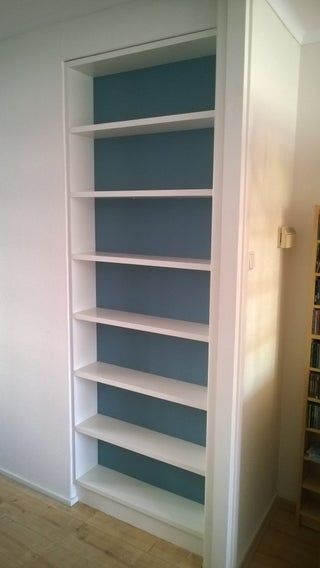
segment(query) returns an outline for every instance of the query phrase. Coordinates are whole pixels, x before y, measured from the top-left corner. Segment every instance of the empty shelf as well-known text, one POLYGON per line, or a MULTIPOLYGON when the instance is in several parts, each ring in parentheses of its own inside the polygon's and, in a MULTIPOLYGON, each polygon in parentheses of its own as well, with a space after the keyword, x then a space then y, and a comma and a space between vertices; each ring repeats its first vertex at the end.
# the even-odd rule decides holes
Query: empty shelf
POLYGON ((99 495, 110 499, 168 524, 174 527, 185 531, 202 539, 204 530, 204 507, 200 504, 127 476, 99 465, 97 465, 84 475, 77 480, 78 484, 85 489, 89 490, 99 495))
POLYGON ((105 384, 138 393, 194 408, 205 410, 207 409, 207 388, 203 386, 198 385, 179 380, 171 379, 157 375, 143 372, 102 362, 96 362, 74 371, 77 377, 105 384))
POLYGON ((200 475, 205 475, 205 447, 177 438, 173 437, 123 421, 100 414, 97 414, 81 423, 76 426, 76 431, 80 433, 109 443, 163 462, 200 475))
POLYGON ((210 271, 210 260, 204 259, 176 258, 178 257, 167 257, 121 253, 96 252, 73 253, 73 259, 77 260, 99 262, 132 265, 173 268, 182 269, 206 271, 210 271))
POLYGON ((156 117, 144 118, 135 120, 111 122, 107 123, 71 127, 71 133, 97 138, 102 138, 128 136, 188 130, 210 128, 214 127, 214 120, 215 112, 213 111, 205 111, 156 117))
POLYGON ((209 325, 198 323, 146 315, 138 314, 130 312, 101 308, 92 308, 74 314, 74 317, 79 320, 108 325, 124 328, 131 329, 164 335, 177 337, 194 340, 208 342, 209 338, 209 325))
POLYGON ((166 190, 160 189, 158 190, 124 190, 88 191, 71 192, 71 197, 78 198, 130 198, 212 198, 212 189, 179 189, 166 190))

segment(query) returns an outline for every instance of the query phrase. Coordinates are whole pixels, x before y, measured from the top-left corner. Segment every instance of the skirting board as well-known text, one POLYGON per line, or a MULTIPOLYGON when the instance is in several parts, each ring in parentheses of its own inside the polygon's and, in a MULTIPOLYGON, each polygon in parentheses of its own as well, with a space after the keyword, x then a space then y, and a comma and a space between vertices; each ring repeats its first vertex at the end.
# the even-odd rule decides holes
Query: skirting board
POLYGON ((257 546, 259 540, 275 508, 276 508, 279 497, 276 495, 274 495, 263 516, 257 528, 244 552, 241 556, 238 564, 239 568, 245 568, 245 567, 253 555, 257 546))
POLYGON ((57 501, 70 507, 74 505, 78 502, 78 496, 68 498, 55 492, 49 490, 35 483, 31 482, 20 476, 12 473, 0 467, 0 474, 9 478, 33 490, 49 497, 57 501))
POLYGON ((79 501, 86 504, 107 514, 147 532, 198 555, 202 555, 203 551, 203 543, 202 539, 178 529, 138 511, 107 498, 87 490, 82 487, 78 487, 78 495, 79 501))

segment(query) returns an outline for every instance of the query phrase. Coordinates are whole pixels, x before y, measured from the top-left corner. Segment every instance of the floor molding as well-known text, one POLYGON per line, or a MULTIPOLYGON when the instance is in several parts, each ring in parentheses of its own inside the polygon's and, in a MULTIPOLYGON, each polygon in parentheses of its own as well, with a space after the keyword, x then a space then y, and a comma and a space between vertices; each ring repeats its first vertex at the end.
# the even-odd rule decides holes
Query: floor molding
POLYGON ((67 505, 71 507, 78 502, 78 497, 72 497, 68 498, 58 493, 49 490, 35 483, 29 481, 21 476, 15 474, 0 467, 0 474, 13 480, 31 489, 49 497, 52 498, 61 503, 67 505))

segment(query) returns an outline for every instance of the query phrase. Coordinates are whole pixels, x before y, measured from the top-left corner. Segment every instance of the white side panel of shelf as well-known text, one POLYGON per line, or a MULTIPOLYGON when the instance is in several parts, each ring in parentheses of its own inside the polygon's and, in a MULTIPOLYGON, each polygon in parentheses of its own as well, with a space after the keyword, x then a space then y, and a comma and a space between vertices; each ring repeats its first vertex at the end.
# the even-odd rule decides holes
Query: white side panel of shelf
POLYGON ((139 371, 102 362, 95 362, 75 371, 76 377, 108 385, 168 401, 186 406, 203 410, 207 410, 207 388, 202 386, 180 380, 171 379, 157 375, 139 371))
POLYGON ((175 257, 167 257, 119 253, 97 252, 91 251, 93 252, 86 252, 73 254, 73 259, 76 260, 108 263, 157 267, 161 267, 181 269, 205 271, 210 271, 210 260, 202 259, 179 258, 175 257))
POLYGON ((197 554, 202 554, 202 542, 204 530, 204 506, 195 502, 128 476, 98 465, 77 480, 79 487, 81 501, 86 503, 122 520, 176 544, 197 554))
POLYGON ((146 456, 194 473, 200 475, 205 475, 205 447, 151 430, 123 421, 100 414, 95 415, 75 427, 77 432, 146 456))
MULTIPOLYGON (((68 134, 66 137, 67 181, 69 192, 81 190, 94 185, 93 140, 87 138, 75 137, 68 134)), ((69 131, 71 124, 93 120, 93 83, 92 78, 72 69, 66 69, 66 119, 69 131)), ((69 204, 69 245, 70 255, 74 250, 95 247, 94 211, 94 202, 90 200, 71 200, 69 204)), ((71 295, 72 311, 84 309, 95 302, 96 293, 95 288, 95 267, 82 264, 70 263, 71 279, 71 295)), ((72 330, 73 350, 72 354, 74 366, 83 366, 96 358, 96 330, 94 326, 81 326, 79 322, 72 320, 72 330)), ((97 412, 97 390, 96 385, 77 381, 73 387, 75 421, 82 421, 97 412)), ((77 477, 81 475, 96 465, 98 460, 97 443, 94 439, 85 438, 76 434, 75 439, 75 471, 77 477)))
POLYGON ((116 310, 100 308, 93 308, 73 314, 76 319, 89 322, 102 324, 129 329, 188 339, 206 342, 209 340, 209 325, 181 320, 172 319, 116 310))
POLYGON ((71 133, 86 136, 97 138, 103 138, 140 135, 198 129, 213 128, 215 111, 207 111, 145 118, 134 120, 113 122, 109 123, 93 124, 82 126, 76 126, 71 128, 71 133))

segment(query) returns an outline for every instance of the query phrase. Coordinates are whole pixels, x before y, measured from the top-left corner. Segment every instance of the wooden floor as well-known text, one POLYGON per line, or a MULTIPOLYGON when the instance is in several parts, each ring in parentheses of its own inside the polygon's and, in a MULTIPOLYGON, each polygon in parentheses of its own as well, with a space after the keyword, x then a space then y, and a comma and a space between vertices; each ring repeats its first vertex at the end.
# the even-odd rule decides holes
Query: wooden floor
POLYGON ((54 568, 176 568, 199 568, 202 562, 199 557, 88 507, 80 503, 70 508, 19 485, 0 475, 0 568, 54 568))
POLYGON ((244 568, 320 568, 320 533, 307 528, 297 526, 294 513, 283 504, 277 506, 258 541, 256 549, 252 556, 250 561, 246 563, 244 568))
MULTIPOLYGON (((79 503, 71 508, 62 505, 57 502, 23 487, 0 475, 0 568, 85 568, 201 568, 201 559, 194 555, 79 503)), ((259 540, 256 550, 244 568, 320 568, 320 534, 313 531, 296 525, 294 514, 281 505, 274 512, 259 540)))

